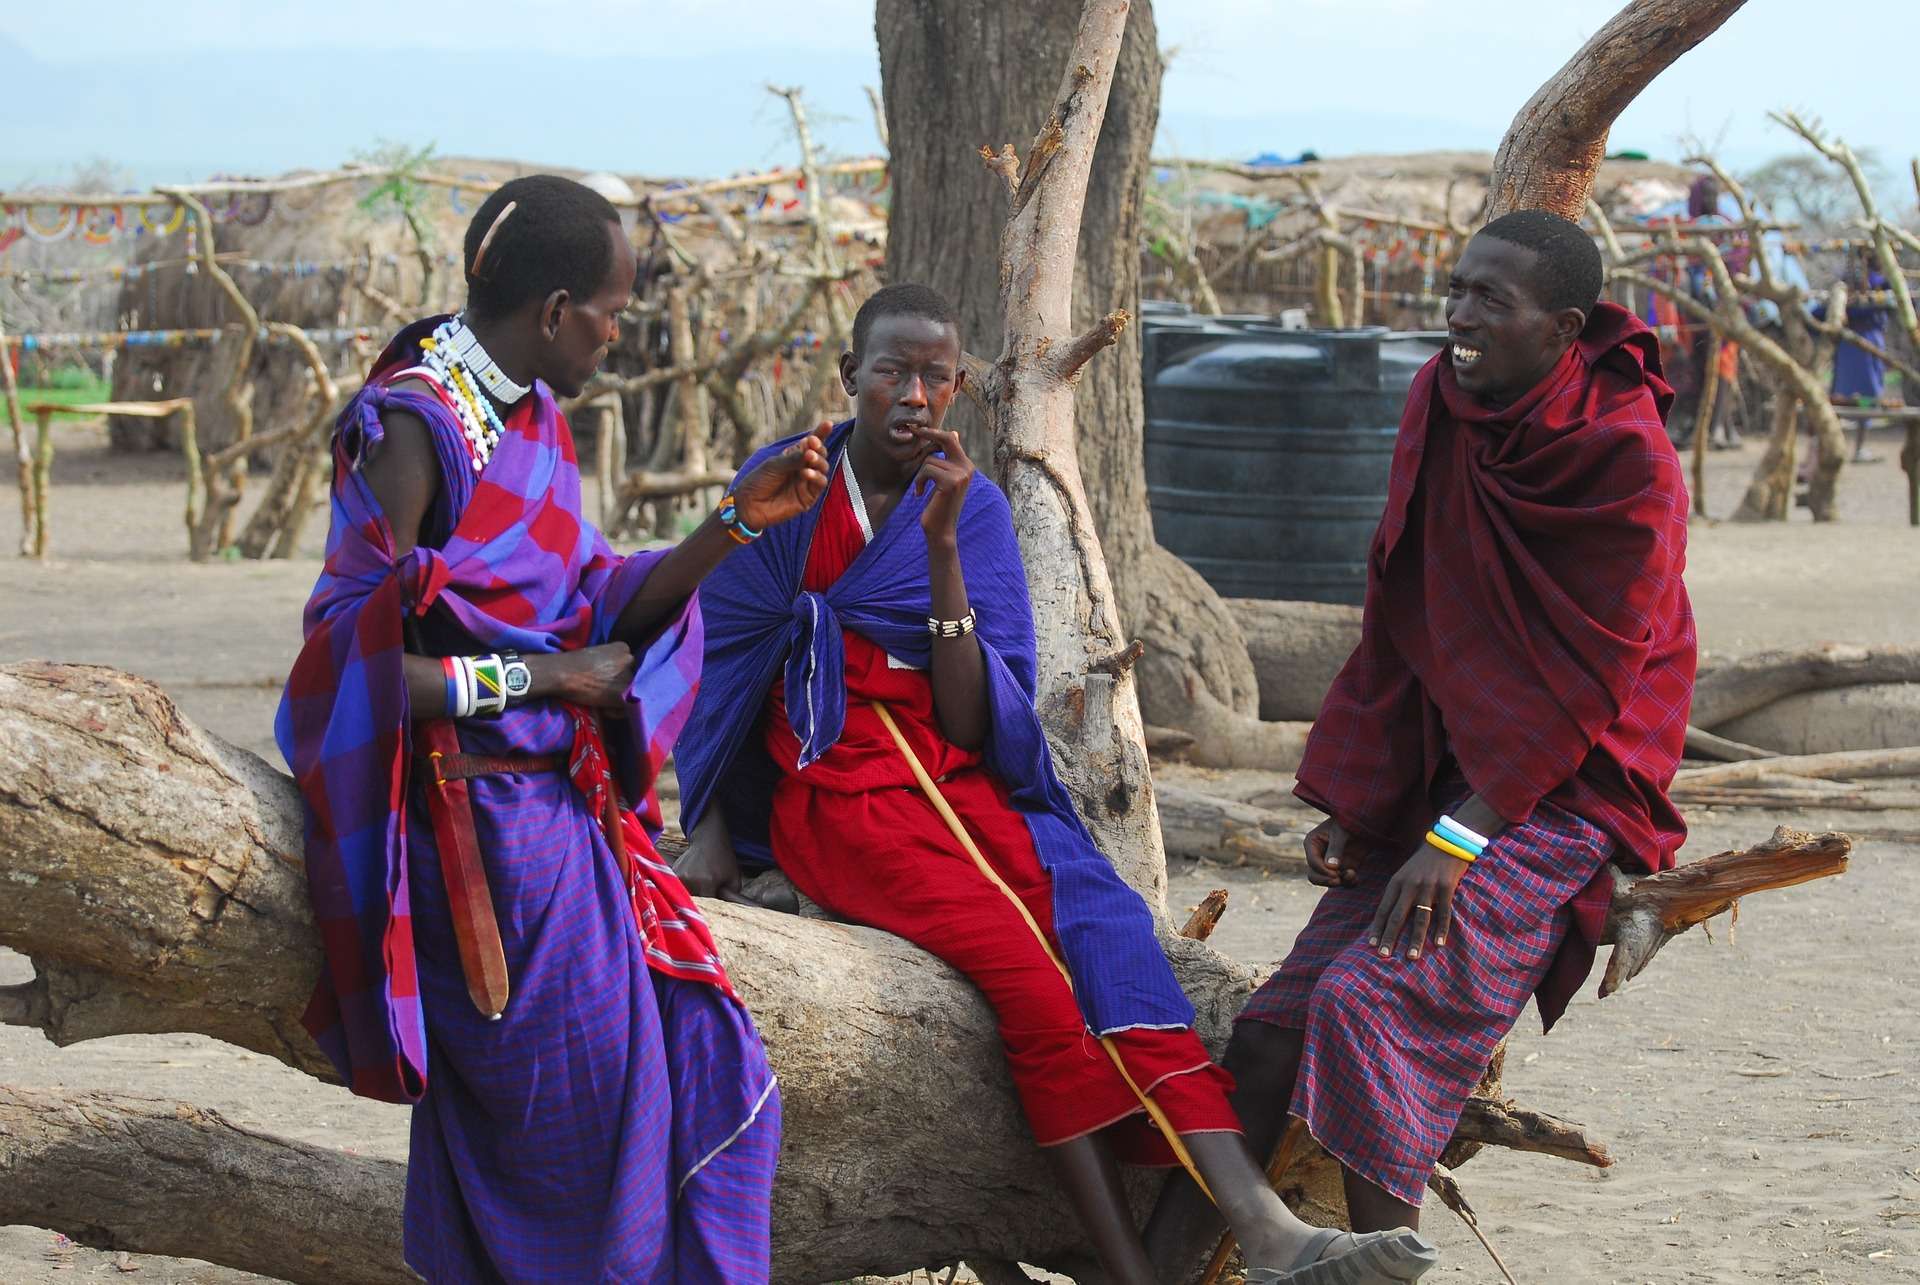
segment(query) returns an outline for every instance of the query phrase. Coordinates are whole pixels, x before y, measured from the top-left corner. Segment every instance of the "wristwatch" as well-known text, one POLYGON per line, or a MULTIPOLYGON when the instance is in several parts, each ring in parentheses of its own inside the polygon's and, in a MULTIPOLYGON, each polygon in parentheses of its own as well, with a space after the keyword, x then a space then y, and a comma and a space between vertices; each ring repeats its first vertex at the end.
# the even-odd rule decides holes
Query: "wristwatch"
POLYGON ((531 672, 525 661, 515 651, 502 651, 501 655, 503 688, 509 703, 518 704, 526 699, 531 689, 531 672))

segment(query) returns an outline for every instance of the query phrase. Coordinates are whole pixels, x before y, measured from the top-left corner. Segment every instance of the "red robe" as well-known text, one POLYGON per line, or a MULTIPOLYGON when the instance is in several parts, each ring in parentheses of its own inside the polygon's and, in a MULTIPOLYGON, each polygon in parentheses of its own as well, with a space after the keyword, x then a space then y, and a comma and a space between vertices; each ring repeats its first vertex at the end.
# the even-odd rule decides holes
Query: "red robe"
MULTIPOLYGON (((1371 553, 1361 642, 1337 678, 1315 723, 1298 776, 1298 794, 1397 859, 1414 849, 1435 818, 1433 788, 1450 765, 1509 823, 1523 822, 1544 798, 1608 832, 1619 863, 1647 872, 1669 868, 1687 830, 1666 794, 1682 753, 1695 669, 1696 635, 1682 576, 1689 505, 1682 470, 1662 426, 1671 399, 1652 331, 1617 305, 1601 303, 1575 345, 1545 381, 1509 407, 1487 409, 1462 392, 1443 356, 1421 371, 1410 394, 1393 461, 1388 502, 1371 553)), ((1604 869, 1573 904, 1577 927, 1539 992, 1543 1018, 1551 1025, 1589 971, 1611 891, 1604 869)))
MULTIPOLYGON (((764 727, 767 750, 784 773, 775 791, 770 830, 776 862, 802 892, 835 915, 900 935, 948 962, 980 987, 994 1008, 1014 1081, 1037 1142, 1050 1146, 1123 1121, 1114 1136, 1124 1158, 1137 1163, 1170 1164, 1171 1157, 1085 1022, 1070 989, 1006 898, 982 876, 925 797, 870 701, 884 701, 920 760, 985 855, 1052 938, 1052 890, 1025 823, 1009 802, 1004 786, 981 766, 980 755, 950 743, 938 729, 930 677, 920 670, 902 667, 864 636, 844 631, 848 699, 843 735, 826 754, 802 770, 779 679, 772 685, 764 727)), ((1232 1077, 1213 1063, 1191 1029, 1128 1029, 1113 1036, 1133 1077, 1161 1106, 1180 1133, 1240 1129, 1227 1099, 1232 1077)), ((843 466, 835 472, 806 564, 803 588, 822 593, 849 567, 868 539, 848 493, 843 466)))

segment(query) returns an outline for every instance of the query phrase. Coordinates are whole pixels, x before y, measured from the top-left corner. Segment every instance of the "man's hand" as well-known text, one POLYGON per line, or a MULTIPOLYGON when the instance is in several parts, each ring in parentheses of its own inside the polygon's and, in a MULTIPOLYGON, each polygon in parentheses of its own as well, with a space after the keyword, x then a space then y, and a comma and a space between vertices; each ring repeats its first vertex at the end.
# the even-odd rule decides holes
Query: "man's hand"
POLYGON ((914 432, 945 456, 928 454, 912 484, 917 494, 926 486, 934 491, 922 512, 921 521, 930 549, 937 545, 952 546, 957 537, 957 522, 976 469, 963 448, 959 434, 952 430, 914 428, 914 432))
POLYGON ((1323 887, 1349 886, 1357 882, 1360 862, 1348 853, 1349 834, 1330 816, 1311 830, 1304 838, 1309 883, 1323 887))
POLYGON ((742 879, 737 855, 727 839, 714 837, 713 830, 699 830, 689 841, 688 847, 673 864, 674 872, 693 895, 752 905, 740 894, 742 879))
POLYGON ((1451 905, 1454 892, 1470 865, 1423 842, 1389 881, 1369 930, 1369 942, 1384 958, 1391 957, 1405 934, 1408 960, 1418 959, 1431 933, 1436 949, 1445 946, 1451 923, 1451 905))
POLYGON ((576 651, 525 656, 531 682, 530 697, 558 699, 588 708, 613 710, 622 708, 625 694, 632 682, 637 662, 626 642, 610 642, 576 651))
POLYGON ((749 528, 762 531, 803 514, 818 500, 827 483, 826 438, 832 426, 824 420, 803 438, 762 463, 736 484, 733 491, 737 515, 749 528))

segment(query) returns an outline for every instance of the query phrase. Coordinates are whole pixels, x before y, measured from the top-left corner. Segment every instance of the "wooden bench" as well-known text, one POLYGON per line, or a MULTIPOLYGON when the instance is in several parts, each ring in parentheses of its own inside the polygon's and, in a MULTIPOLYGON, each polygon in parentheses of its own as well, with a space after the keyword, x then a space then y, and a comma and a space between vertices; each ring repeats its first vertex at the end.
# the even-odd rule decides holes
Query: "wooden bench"
MULTIPOLYGON (((55 414, 112 415, 151 419, 163 419, 178 415, 182 417, 182 439, 187 442, 193 439, 194 403, 189 397, 151 401, 111 402, 69 404, 43 401, 28 404, 22 409, 36 417, 36 436, 31 483, 31 508, 34 524, 27 552, 40 559, 47 555, 49 524, 50 472, 54 451, 50 423, 55 414)), ((29 484, 24 476, 20 481, 24 490, 29 484)))

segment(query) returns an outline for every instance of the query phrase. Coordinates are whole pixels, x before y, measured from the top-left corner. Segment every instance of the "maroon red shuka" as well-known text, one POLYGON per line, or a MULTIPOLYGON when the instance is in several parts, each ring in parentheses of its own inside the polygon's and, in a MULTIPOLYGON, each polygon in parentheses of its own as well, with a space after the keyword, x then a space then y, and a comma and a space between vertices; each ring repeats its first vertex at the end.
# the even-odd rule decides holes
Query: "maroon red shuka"
MULTIPOLYGON (((1652 331, 1617 304, 1601 303, 1551 376, 1504 409, 1483 406, 1461 391, 1443 354, 1422 370, 1411 389, 1393 458, 1388 501, 1371 550, 1361 642, 1335 680, 1306 747, 1296 792, 1357 836, 1401 854, 1412 853, 1435 816, 1432 788, 1450 758, 1472 786, 1509 824, 1522 822, 1546 799, 1601 828, 1615 841, 1615 861, 1641 871, 1668 869, 1687 831, 1666 793, 1682 754, 1695 670, 1697 638, 1682 578, 1689 505, 1682 470, 1662 424, 1672 400, 1652 331)), ((1550 1026, 1590 970, 1612 887, 1604 868, 1573 904, 1576 927, 1538 993, 1544 1021, 1550 1026)))

